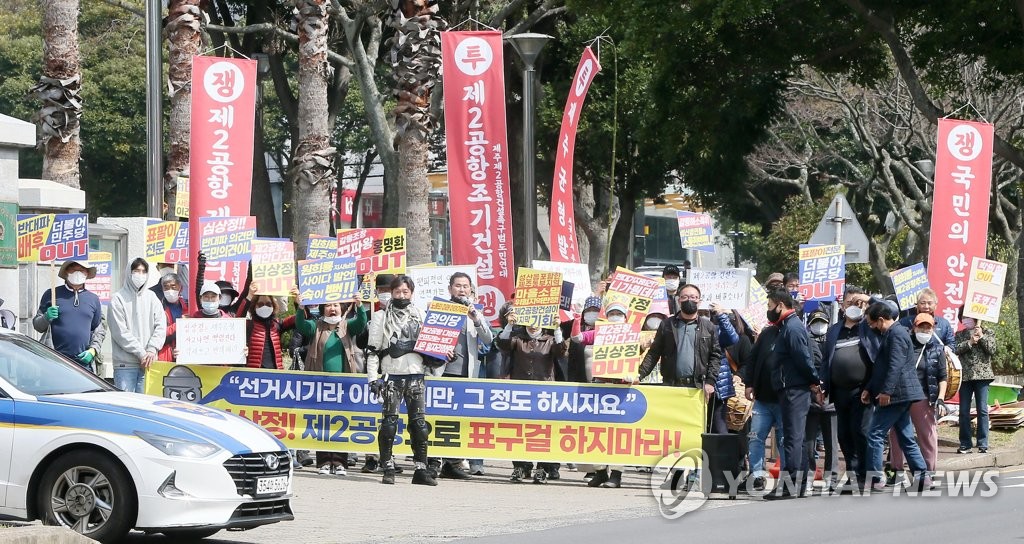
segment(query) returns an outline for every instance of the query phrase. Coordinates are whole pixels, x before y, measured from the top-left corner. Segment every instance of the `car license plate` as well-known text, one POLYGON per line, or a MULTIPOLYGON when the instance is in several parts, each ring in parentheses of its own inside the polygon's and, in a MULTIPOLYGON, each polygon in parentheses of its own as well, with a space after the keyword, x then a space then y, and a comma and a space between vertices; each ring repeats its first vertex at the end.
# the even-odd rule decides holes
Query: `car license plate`
POLYGON ((289 476, 281 476, 277 477, 258 478, 256 484, 256 494, 259 495, 277 493, 282 493, 287 491, 288 481, 289 476))

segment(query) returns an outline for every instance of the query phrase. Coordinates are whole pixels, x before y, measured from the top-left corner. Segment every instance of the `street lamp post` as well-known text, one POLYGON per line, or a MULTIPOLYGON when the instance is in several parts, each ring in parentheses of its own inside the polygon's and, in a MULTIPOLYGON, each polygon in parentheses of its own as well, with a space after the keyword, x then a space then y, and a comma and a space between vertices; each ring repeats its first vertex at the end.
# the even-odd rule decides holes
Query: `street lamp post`
POLYGON ((536 211, 536 195, 534 174, 535 150, 534 123, 535 119, 534 90, 535 71, 534 64, 541 51, 551 36, 537 33, 520 33, 507 38, 524 63, 523 76, 523 194, 524 201, 523 220, 525 227, 523 230, 525 254, 522 261, 531 267, 536 246, 535 233, 537 224, 536 211))
POLYGON ((739 240, 747 234, 742 231, 733 230, 726 233, 733 239, 734 259, 734 268, 739 268, 740 258, 739 244, 739 240))
POLYGON ((162 157, 162 69, 161 46, 162 0, 146 0, 145 41, 146 45, 146 79, 147 177, 147 217, 163 218, 163 180, 162 157))

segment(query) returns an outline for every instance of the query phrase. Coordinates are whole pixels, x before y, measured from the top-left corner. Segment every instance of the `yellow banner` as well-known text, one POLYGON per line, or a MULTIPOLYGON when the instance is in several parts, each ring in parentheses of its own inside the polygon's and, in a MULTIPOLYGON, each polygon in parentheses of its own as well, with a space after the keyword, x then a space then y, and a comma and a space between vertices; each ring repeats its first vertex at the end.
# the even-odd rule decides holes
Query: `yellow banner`
POLYGON ((639 328, 629 323, 613 323, 599 320, 596 324, 595 340, 593 350, 593 358, 592 375, 596 377, 621 379, 627 376, 636 376, 642 357, 640 341, 641 335, 639 328))
POLYGON ((559 309, 562 285, 562 274, 558 272, 550 272, 526 268, 519 268, 516 283, 516 289, 514 307, 517 325, 532 327, 553 328, 559 325, 559 309))
POLYGON ((189 219, 189 192, 190 188, 188 176, 183 176, 179 175, 177 178, 177 189, 175 198, 174 209, 175 216, 184 219, 189 219))
POLYGON ((252 283, 260 295, 281 296, 289 296, 292 287, 296 285, 296 270, 294 258, 294 246, 290 240, 278 239, 262 239, 258 238, 252 241, 252 283))
MULTIPOLYGON (((431 456, 654 466, 671 454, 701 447, 701 435, 705 422, 703 392, 693 388, 518 381, 428 378, 425 396, 431 456)), ((146 393, 179 400, 189 400, 233 412, 260 425, 294 449, 372 453, 378 452, 377 438, 381 412, 380 400, 370 392, 365 375, 298 372, 198 365, 180 365, 158 362, 146 373, 146 393)), ((395 455, 411 455, 404 413, 395 446, 395 455)))

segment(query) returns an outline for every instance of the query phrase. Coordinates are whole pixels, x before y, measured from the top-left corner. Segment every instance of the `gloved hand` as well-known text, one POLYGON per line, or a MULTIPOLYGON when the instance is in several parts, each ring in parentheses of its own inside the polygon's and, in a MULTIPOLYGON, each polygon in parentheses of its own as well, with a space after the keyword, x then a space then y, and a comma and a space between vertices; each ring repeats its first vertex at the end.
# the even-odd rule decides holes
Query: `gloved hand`
POLYGON ((383 379, 378 379, 369 382, 369 386, 370 392, 379 397, 382 397, 384 389, 385 384, 383 379))
POLYGON ((96 356, 91 348, 84 351, 77 355, 77 358, 81 361, 87 364, 91 364, 96 356))
POLYGON ((59 307, 55 306, 51 306, 46 310, 45 314, 47 319, 51 322, 59 318, 59 307))
POLYGON ((562 343, 564 339, 563 336, 562 331, 560 327, 556 327, 554 330, 554 343, 558 344, 562 343))
POLYGON ((944 399, 938 399, 935 404, 936 417, 941 418, 949 414, 949 410, 946 405, 944 399))

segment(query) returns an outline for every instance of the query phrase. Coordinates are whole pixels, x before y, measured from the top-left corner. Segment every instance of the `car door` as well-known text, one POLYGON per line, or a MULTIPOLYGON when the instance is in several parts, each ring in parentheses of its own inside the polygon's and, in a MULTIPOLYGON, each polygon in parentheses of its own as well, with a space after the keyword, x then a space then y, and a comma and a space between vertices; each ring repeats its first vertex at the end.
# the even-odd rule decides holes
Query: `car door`
POLYGON ((5 506, 9 484, 14 438, 14 419, 15 401, 0 388, 0 507, 5 506))

